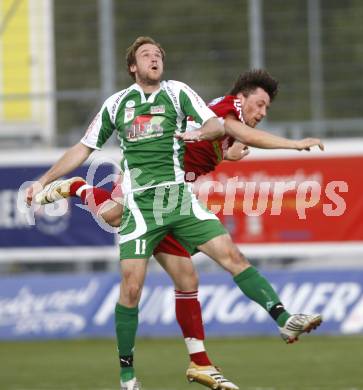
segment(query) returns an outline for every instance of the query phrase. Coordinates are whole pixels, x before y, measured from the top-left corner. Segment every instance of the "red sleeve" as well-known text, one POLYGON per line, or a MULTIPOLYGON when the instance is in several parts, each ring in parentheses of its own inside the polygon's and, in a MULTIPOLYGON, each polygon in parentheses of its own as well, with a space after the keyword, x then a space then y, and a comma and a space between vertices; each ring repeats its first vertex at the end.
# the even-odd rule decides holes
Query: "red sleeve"
MULTIPOLYGON (((201 141, 194 143, 187 143, 184 159, 184 167, 186 174, 186 181, 193 181, 198 177, 214 170, 217 165, 223 160, 226 151, 234 141, 230 136, 225 136, 221 139, 213 141, 201 141)), ((243 119, 240 101, 236 96, 228 95, 213 100, 208 106, 219 118, 224 118, 229 114, 233 115, 243 123, 243 119)))
POLYGON ((229 95, 215 99, 209 103, 209 107, 217 116, 221 118, 225 118, 228 114, 232 114, 238 119, 242 122, 244 122, 242 114, 242 109, 240 101, 236 96, 229 95))

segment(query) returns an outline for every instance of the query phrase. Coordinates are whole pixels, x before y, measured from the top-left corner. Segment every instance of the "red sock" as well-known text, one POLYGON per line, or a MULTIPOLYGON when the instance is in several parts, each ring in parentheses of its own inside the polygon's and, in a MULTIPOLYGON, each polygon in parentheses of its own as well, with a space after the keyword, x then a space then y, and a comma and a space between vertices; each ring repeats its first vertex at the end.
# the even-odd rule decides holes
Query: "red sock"
POLYGON ((77 196, 76 193, 77 190, 82 186, 88 183, 85 182, 87 181, 81 180, 80 181, 76 181, 71 184, 70 189, 70 195, 73 196, 77 196))
MULTIPOLYGON (((97 215, 100 208, 105 201, 112 199, 110 192, 102 188, 94 187, 86 188, 81 191, 80 195, 79 195, 81 199, 83 204, 87 205, 91 212, 97 215)), ((72 183, 70 189, 70 196, 77 196, 76 191, 81 187, 87 183, 84 181, 77 181, 72 183)))
POLYGON ((190 292, 176 291, 175 290, 176 304, 176 318, 180 326, 187 345, 191 361, 201 366, 212 365, 204 348, 204 329, 202 320, 201 307, 197 297, 199 291, 190 292), (199 350, 194 351, 190 346, 191 344, 195 344, 196 341, 199 350), (195 342, 189 340, 194 338, 195 342))
POLYGON ((110 192, 104 189, 96 187, 94 187, 83 190, 80 195, 81 198, 83 203, 87 205, 90 210, 93 214, 97 215, 99 210, 103 204, 105 202, 112 199, 111 194, 110 192))

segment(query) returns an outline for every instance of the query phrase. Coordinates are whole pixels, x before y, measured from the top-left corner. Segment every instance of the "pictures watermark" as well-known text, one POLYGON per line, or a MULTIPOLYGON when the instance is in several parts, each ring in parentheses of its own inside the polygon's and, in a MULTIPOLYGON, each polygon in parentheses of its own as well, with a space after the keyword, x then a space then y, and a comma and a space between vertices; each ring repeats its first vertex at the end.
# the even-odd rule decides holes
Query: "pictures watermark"
MULTIPOLYGON (((88 169, 85 179, 87 183, 86 205, 81 202, 75 205, 92 215, 97 224, 104 230, 111 233, 122 231, 130 221, 136 203, 130 200, 144 195, 150 196, 150 191, 154 191, 150 207, 157 225, 163 225, 167 216, 172 213, 178 212, 182 215, 190 215, 197 197, 202 204, 207 205, 211 213, 221 216, 232 216, 237 212, 249 217, 266 215, 273 216, 282 215, 287 207, 295 209, 297 220, 307 220, 310 209, 318 208, 325 217, 339 217, 348 209, 344 196, 349 190, 348 183, 342 180, 336 180, 325 183, 319 175, 304 175, 300 173, 294 176, 277 178, 276 180, 263 176, 246 178, 241 176, 225 177, 220 180, 212 180, 207 176, 202 177, 194 183, 194 173, 188 173, 185 178, 190 182, 184 185, 156 183, 154 179, 142 185, 138 184, 143 176, 141 169, 133 169, 121 175, 119 164, 104 155, 102 159, 94 159, 88 169), (94 189, 101 188, 108 185, 112 188, 110 197, 104 202, 100 204, 94 189), (95 179, 99 167, 106 164, 111 165, 113 173, 105 177, 100 182, 95 179), (132 211, 123 217, 123 211, 125 207, 132 211)), ((46 219, 61 219, 71 211, 67 199, 62 198, 53 202, 52 193, 47 194, 38 181, 27 181, 19 188, 17 200, 17 208, 30 226, 38 224, 36 216, 42 215, 46 219), (25 199, 30 187, 34 193, 42 194, 49 199, 50 203, 42 205, 32 200, 30 207, 26 205, 25 199)))
POLYGON ((282 215, 283 210, 284 196, 288 193, 295 194, 295 208, 298 219, 307 219, 306 210, 322 203, 323 215, 330 217, 343 215, 347 206, 343 196, 339 195, 348 191, 348 184, 344 181, 330 181, 324 188, 321 183, 317 181, 305 181, 298 183, 297 181, 259 182, 243 182, 239 181, 238 177, 232 177, 224 184, 218 181, 204 181, 199 188, 199 192, 198 199, 207 205, 210 192, 219 193, 223 199, 222 204, 212 205, 208 208, 215 214, 228 215, 232 215, 237 209, 242 210, 245 215, 250 216, 260 216, 267 213, 272 216, 282 215))

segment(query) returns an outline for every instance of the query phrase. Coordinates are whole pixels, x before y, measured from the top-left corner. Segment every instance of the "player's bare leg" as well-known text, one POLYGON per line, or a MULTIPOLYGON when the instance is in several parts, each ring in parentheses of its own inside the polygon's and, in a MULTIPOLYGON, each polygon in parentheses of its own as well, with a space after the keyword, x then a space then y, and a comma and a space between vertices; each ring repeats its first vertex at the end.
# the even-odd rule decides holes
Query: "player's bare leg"
POLYGON ((107 200, 107 201, 103 203, 101 207, 99 209, 97 216, 103 219, 105 223, 106 223, 113 227, 119 227, 121 223, 121 219, 123 211, 123 205, 113 200, 107 200))
POLYGON ((201 308, 198 298, 198 276, 190 257, 183 257, 160 252, 154 254, 157 260, 173 280, 175 288, 176 316, 178 322, 182 330, 187 349, 190 357, 190 364, 186 372, 187 379, 191 382, 196 382, 213 389, 238 390, 237 386, 223 376, 221 372, 210 360, 205 349, 204 340, 205 339, 201 308))
POLYGON ((322 318, 320 315, 294 314, 292 315, 287 312, 274 289, 270 284, 255 268, 251 266, 247 259, 240 253, 228 234, 215 237, 198 248, 213 259, 226 270, 231 273, 235 282, 244 294, 252 300, 261 305, 277 323, 281 336, 285 342, 290 343, 297 341, 299 336, 304 333, 308 333, 312 330, 317 328, 322 323, 322 318))

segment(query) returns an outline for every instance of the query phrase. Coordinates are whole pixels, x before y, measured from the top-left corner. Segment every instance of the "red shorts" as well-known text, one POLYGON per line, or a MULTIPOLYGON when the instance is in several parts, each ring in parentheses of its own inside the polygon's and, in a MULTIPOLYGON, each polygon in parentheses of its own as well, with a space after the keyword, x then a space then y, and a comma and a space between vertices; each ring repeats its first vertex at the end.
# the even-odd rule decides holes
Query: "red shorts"
POLYGON ((154 250, 154 254, 161 252, 177 256, 186 257, 190 258, 191 257, 189 252, 171 235, 167 235, 159 244, 154 250))

